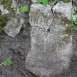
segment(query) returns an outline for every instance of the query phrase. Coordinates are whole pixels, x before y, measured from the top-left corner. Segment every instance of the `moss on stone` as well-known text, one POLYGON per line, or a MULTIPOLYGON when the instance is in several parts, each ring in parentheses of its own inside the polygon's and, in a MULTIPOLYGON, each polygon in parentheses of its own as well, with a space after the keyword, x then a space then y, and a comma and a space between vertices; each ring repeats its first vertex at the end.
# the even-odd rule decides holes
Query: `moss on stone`
POLYGON ((66 24, 70 24, 71 23, 72 25, 72 20, 67 19, 69 18, 63 17, 65 18, 61 17, 61 20, 66 24))
POLYGON ((15 15, 15 11, 13 7, 12 6, 12 0, 0 0, 0 4, 4 6, 3 7, 9 11, 11 13, 7 14, 9 18, 9 16, 14 16, 15 15))
POLYGON ((0 33, 1 33, 6 25, 7 22, 9 18, 14 17, 16 15, 15 12, 14 8, 12 6, 12 0, 0 0, 0 5, 3 5, 4 9, 6 9, 10 12, 8 14, 4 14, 4 16, 1 11, 0 9, 0 33))
POLYGON ((72 31, 73 26, 74 25, 70 24, 69 25, 65 27, 65 33, 71 35, 69 34, 73 34, 73 29, 72 31))
POLYGON ((1 0, 0 2, 5 8, 10 9, 12 2, 12 0, 1 0))
POLYGON ((7 20, 7 16, 6 15, 2 15, 1 10, 0 12, 0 34, 2 32, 4 27, 6 24, 7 20))
POLYGON ((63 40, 66 44, 70 43, 70 35, 66 36, 63 38, 63 40))
POLYGON ((72 1, 72 0, 61 0, 65 3, 73 2, 72 1))

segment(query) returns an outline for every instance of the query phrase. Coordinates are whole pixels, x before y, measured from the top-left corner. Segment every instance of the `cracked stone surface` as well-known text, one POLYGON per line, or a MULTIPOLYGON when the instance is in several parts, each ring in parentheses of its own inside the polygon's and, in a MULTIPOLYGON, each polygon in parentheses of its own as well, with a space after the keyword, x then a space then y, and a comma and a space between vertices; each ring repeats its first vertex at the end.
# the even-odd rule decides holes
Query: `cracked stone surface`
MULTIPOLYGON (((29 20, 31 27, 31 32, 30 30, 31 36, 31 49, 27 55, 26 60, 26 67, 29 71, 38 76, 50 77, 56 75, 56 74, 60 74, 68 69, 70 64, 70 61, 72 53, 72 35, 67 32, 66 33, 66 28, 73 26, 71 22, 70 24, 64 21, 64 17, 65 18, 69 21, 70 21, 68 17, 69 16, 63 17, 62 13, 63 14, 62 10, 67 6, 68 6, 67 10, 63 13, 67 13, 65 14, 69 13, 67 11, 72 7, 71 5, 73 4, 68 3, 70 4, 70 8, 68 5, 69 4, 63 5, 63 2, 62 4, 57 7, 60 7, 61 6, 63 9, 59 11, 55 10, 57 5, 57 3, 54 7, 54 12, 57 12, 53 14, 51 10, 51 6, 49 5, 48 4, 45 8, 45 6, 41 4, 32 4, 31 7, 29 15, 29 20)), ((70 11, 71 13, 71 10, 70 11)))

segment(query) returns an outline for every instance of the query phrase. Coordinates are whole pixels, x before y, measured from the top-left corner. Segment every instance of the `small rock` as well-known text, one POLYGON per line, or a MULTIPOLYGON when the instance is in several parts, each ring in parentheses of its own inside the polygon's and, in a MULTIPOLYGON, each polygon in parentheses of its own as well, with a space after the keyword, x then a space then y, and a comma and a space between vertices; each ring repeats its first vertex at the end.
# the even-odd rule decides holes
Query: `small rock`
POLYGON ((9 36, 14 37, 18 34, 21 28, 24 21, 22 18, 19 20, 16 18, 11 18, 11 20, 9 20, 4 28, 5 33, 9 36))

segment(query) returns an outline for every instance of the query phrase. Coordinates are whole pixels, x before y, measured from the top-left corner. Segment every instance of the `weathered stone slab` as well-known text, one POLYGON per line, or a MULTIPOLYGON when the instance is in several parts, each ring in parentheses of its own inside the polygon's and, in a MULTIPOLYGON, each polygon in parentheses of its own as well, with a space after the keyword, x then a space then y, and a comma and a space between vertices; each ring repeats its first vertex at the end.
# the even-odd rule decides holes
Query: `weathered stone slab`
MULTIPOLYGON (((40 76, 44 77, 42 76, 49 77, 56 75, 54 74, 59 74, 65 70, 69 68, 70 61, 72 53, 72 35, 67 32, 66 31, 66 27, 69 26, 71 27, 72 23, 69 24, 61 19, 61 17, 65 18, 65 16, 61 15, 64 13, 61 11, 59 11, 61 14, 58 13, 58 11, 54 10, 56 13, 56 14, 51 12, 51 6, 46 6, 46 7, 41 4, 33 4, 32 3, 31 8, 29 15, 29 21, 32 27, 31 30, 31 49, 27 55, 26 60, 26 68, 33 73, 39 76, 40 76)), ((69 19, 67 15, 66 18, 69 22, 69 19)), ((64 8, 67 6, 63 6, 64 8)), ((71 7, 70 5, 69 9, 71 7)), ((71 10, 70 11, 71 13, 71 10)))

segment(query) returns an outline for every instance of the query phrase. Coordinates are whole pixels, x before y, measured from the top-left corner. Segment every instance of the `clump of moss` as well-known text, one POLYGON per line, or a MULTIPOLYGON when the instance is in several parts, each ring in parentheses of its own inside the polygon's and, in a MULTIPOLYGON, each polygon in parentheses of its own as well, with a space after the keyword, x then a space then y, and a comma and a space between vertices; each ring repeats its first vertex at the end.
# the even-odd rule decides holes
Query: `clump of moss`
POLYGON ((62 39, 65 43, 68 43, 66 44, 70 43, 70 35, 66 36, 62 39))
POLYGON ((7 22, 9 18, 14 17, 16 15, 15 10, 12 6, 12 0, 0 0, 0 5, 3 5, 4 9, 6 9, 10 12, 8 14, 4 14, 4 16, 1 11, 0 9, 0 33, 1 33, 6 25, 7 22))
POLYGON ((73 32, 73 24, 71 25, 70 23, 69 25, 65 27, 65 33, 69 35, 73 34, 74 30, 73 32))
POLYGON ((10 9, 12 2, 12 0, 0 0, 0 2, 5 8, 10 9))
POLYGON ((67 19, 69 18, 63 17, 65 18, 61 17, 61 20, 64 21, 65 24, 70 24, 71 23, 72 25, 72 20, 67 19))
POLYGON ((65 3, 72 2, 72 0, 61 0, 65 3))
POLYGON ((7 16, 6 15, 2 15, 1 9, 0 11, 0 34, 2 32, 4 27, 6 24, 7 20, 7 16))
POLYGON ((12 6, 12 0, 0 0, 0 4, 4 6, 3 7, 9 11, 9 13, 8 15, 7 13, 8 17, 13 16, 15 16, 15 11, 13 7, 12 6))

